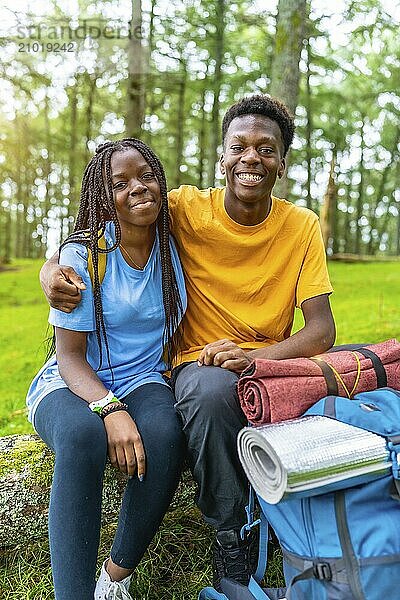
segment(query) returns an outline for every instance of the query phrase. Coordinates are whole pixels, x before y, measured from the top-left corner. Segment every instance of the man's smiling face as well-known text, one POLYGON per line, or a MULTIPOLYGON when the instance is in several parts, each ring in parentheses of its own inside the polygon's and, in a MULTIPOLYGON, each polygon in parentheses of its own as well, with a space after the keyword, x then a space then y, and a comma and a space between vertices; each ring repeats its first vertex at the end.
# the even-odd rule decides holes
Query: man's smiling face
POLYGON ((238 116, 233 119, 229 126, 225 137, 223 154, 220 160, 221 171, 226 177, 226 196, 230 204, 237 202, 241 204, 250 206, 262 202, 269 202, 272 189, 277 179, 282 177, 285 169, 284 148, 280 127, 276 122, 265 116, 256 114, 238 116))

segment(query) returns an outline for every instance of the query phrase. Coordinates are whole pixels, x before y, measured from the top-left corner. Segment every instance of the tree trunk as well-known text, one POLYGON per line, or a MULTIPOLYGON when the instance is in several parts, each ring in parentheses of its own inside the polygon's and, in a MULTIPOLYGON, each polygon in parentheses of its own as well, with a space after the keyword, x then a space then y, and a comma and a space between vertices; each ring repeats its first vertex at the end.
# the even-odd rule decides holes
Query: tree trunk
MULTIPOLYGON (((145 113, 151 116, 156 112, 156 105, 154 89, 158 80, 157 77, 161 77, 159 73, 154 73, 152 58, 155 46, 155 27, 154 23, 156 0, 151 0, 149 29, 147 59, 147 70, 145 82, 144 97, 145 113)), ((151 144, 151 132, 146 130, 142 132, 142 139, 151 144)))
MULTIPOLYGON (((69 95, 70 115, 70 133, 69 137, 70 141, 69 145, 68 166, 69 201, 68 211, 69 215, 75 217, 77 213, 79 202, 76 180, 76 168, 77 146, 77 90, 78 82, 76 81, 69 95)), ((73 224, 72 222, 68 224, 67 236, 73 230, 73 224)), ((62 215, 60 218, 60 223, 65 223, 62 215)), ((64 237, 63 231, 64 227, 62 225, 61 238, 64 237)))
POLYGON ((85 137, 86 141, 85 153, 86 161, 87 162, 89 161, 91 154, 88 147, 88 142, 91 140, 92 134, 93 108, 96 89, 96 85, 98 77, 97 72, 92 76, 88 75, 89 81, 89 91, 87 103, 87 112, 85 137))
POLYGON ((337 204, 337 190, 335 178, 336 151, 333 149, 328 184, 320 214, 320 220, 323 239, 326 251, 328 249, 331 241, 333 246, 333 240, 334 240, 337 204))
MULTIPOLYGON (((47 536, 47 524, 49 497, 52 477, 54 458, 52 453, 36 435, 12 435, 0 439, 0 547, 12 546, 16 544, 25 544, 47 536)), ((106 468, 103 496, 103 506, 108 508, 103 512, 102 525, 116 521, 118 515, 121 495, 126 483, 126 478, 120 473, 115 470, 108 464, 106 468)))
MULTIPOLYGON (((370 238, 368 244, 368 254, 373 254, 378 250, 381 239, 387 225, 387 218, 383 218, 383 225, 380 232, 375 231, 377 221, 376 210, 384 194, 388 177, 393 168, 393 163, 396 158, 398 145, 400 141, 400 127, 397 127, 392 146, 390 150, 391 156, 392 158, 383 171, 380 181, 375 204, 371 212, 370 223, 370 238), (376 239, 373 236, 373 231, 378 234, 376 239)), ((390 201, 388 204, 387 216, 389 213, 390 201)))
POLYGON ((346 186, 347 192, 346 196, 347 198, 347 209, 344 215, 344 221, 343 232, 344 242, 343 253, 347 253, 351 252, 351 236, 350 225, 351 217, 352 213, 348 210, 351 205, 351 195, 352 187, 351 182, 346 186))
POLYGON ((356 230, 355 239, 354 254, 360 254, 361 236, 360 220, 362 216, 363 212, 364 188, 364 171, 365 169, 364 164, 365 142, 364 134, 365 132, 365 121, 366 119, 364 115, 362 115, 362 124, 360 132, 361 140, 361 147, 360 145, 361 153, 360 163, 359 167, 360 179, 358 187, 358 192, 356 208, 356 230))
MULTIPOLYGON (((379 250, 381 243, 383 242, 384 234, 388 232, 388 228, 390 221, 392 217, 390 210, 392 203, 389 198, 387 203, 386 210, 381 219, 382 223, 381 224, 379 235, 379 239, 375 242, 375 246, 374 253, 379 250)), ((388 240, 388 247, 386 248, 386 252, 390 247, 389 238, 388 240)), ((394 192, 392 195, 394 199, 394 192)))
POLYGON ((22 210, 20 210, 20 206, 25 206, 20 204, 19 198, 20 194, 19 191, 21 188, 21 184, 20 179, 17 183, 17 206, 15 224, 15 239, 14 256, 17 258, 22 258, 23 229, 24 225, 24 214, 22 210))
POLYGON ((5 221, 4 226, 5 230, 4 237, 4 255, 3 262, 8 265, 11 261, 12 249, 11 251, 12 243, 12 224, 11 207, 9 206, 4 209, 5 221))
POLYGON ((28 199, 24 194, 24 174, 26 166, 26 153, 27 133, 25 123, 22 122, 20 117, 17 114, 15 121, 17 135, 17 139, 21 140, 25 140, 25 144, 17 143, 15 149, 15 164, 14 179, 16 186, 16 192, 15 199, 17 207, 16 209, 14 251, 14 256, 17 258, 23 258, 24 240, 25 216, 25 203, 28 199))
POLYGON ((278 98, 284 102, 293 115, 296 109, 298 97, 300 75, 299 64, 306 27, 308 13, 306 0, 279 0, 276 28, 275 43, 271 74, 271 84, 269 90, 270 94, 278 98))
POLYGON ((173 183, 174 188, 178 187, 181 183, 181 175, 180 167, 183 161, 184 135, 185 111, 185 98, 187 74, 187 66, 185 61, 181 59, 181 66, 182 70, 179 74, 178 90, 177 111, 176 147, 176 156, 175 160, 176 166, 175 175, 173 183))
POLYGON ((213 78, 213 102, 211 116, 209 141, 208 160, 207 185, 213 187, 215 183, 215 174, 216 164, 218 160, 218 154, 217 150, 220 142, 220 124, 219 120, 220 100, 220 95, 222 80, 222 71, 221 71, 223 60, 224 48, 225 13, 226 9, 225 0, 217 0, 216 5, 216 15, 215 52, 214 56, 215 62, 215 70, 213 78))
POLYGON ((33 239, 32 235, 35 228, 36 219, 34 206, 29 206, 25 210, 25 219, 23 233, 23 258, 30 258, 34 257, 33 239), (31 209, 31 211, 28 210, 31 209))
POLYGON ((204 167, 205 157, 206 127, 206 114, 204 108, 205 101, 206 87, 203 88, 201 103, 201 114, 199 134, 198 141, 198 156, 197 179, 197 185, 199 189, 202 189, 204 184, 204 167))
POLYGON ((150 16, 149 29, 148 43, 149 49, 149 59, 151 59, 151 56, 154 49, 154 24, 155 10, 156 0, 151 0, 150 16))
MULTIPOLYGON (((276 24, 275 45, 272 64, 269 90, 270 94, 285 103, 291 113, 295 114, 298 99, 300 75, 299 63, 305 34, 308 15, 307 0, 279 0, 276 24)), ((287 174, 276 184, 274 192, 280 197, 288 198, 289 188, 287 174)), ((291 158, 287 155, 287 169, 291 158)))
POLYGON ((310 80, 310 43, 308 38, 307 41, 307 63, 306 86, 306 110, 307 114, 306 135, 306 150, 307 172, 307 194, 306 198, 307 208, 312 210, 311 184, 312 178, 312 170, 311 166, 312 158, 312 154, 311 139, 313 126, 312 123, 312 102, 310 80))
POLYGON ((396 249, 396 255, 400 256, 400 210, 398 207, 397 222, 397 230, 396 249))
POLYGON ((141 129, 144 118, 145 102, 145 59, 141 36, 142 24, 142 7, 141 0, 132 0, 131 40, 129 40, 128 53, 128 66, 129 72, 128 79, 127 102, 126 125, 126 135, 130 137, 141 137, 141 129))
MULTIPOLYGON (((397 212, 397 216, 394 228, 394 233, 395 237, 394 242, 393 249, 395 256, 400 256, 400 202, 398 199, 396 203, 397 212)), ((396 172, 395 174, 398 181, 400 178, 400 161, 397 161, 396 172)))
POLYGON ((45 182, 45 195, 43 203, 42 219, 43 235, 42 233, 41 256, 44 258, 46 254, 48 239, 48 228, 49 212, 51 207, 50 198, 50 188, 51 158, 50 152, 51 140, 51 134, 49 116, 49 100, 46 93, 44 112, 45 136, 45 145, 47 152, 47 157, 43 159, 43 179, 45 182))
MULTIPOLYGON (((0 548, 31 543, 47 536, 48 507, 54 460, 53 454, 37 435, 13 435, 0 438, 0 548)), ((126 477, 107 463, 104 479, 102 525, 115 523, 118 518, 122 494, 126 484, 126 477)), ((192 510, 194 500, 195 486, 190 475, 187 471, 183 476, 170 508, 171 512, 179 507, 179 512, 192 510)))

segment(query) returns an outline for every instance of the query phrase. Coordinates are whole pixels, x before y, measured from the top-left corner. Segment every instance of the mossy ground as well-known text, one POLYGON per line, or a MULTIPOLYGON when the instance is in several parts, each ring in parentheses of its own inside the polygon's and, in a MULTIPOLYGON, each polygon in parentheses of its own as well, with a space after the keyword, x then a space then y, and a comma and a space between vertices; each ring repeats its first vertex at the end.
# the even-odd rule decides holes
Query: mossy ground
MULTIPOLYGON (((159 531, 137 569, 131 590, 134 600, 195 600, 200 589, 212 582, 211 563, 211 548, 213 537, 212 529, 205 525, 199 512, 194 504, 194 487, 190 474, 186 471, 174 499, 159 531)), ((45 520, 40 523, 41 538, 29 544, 19 544, 16 538, 11 548, 0 550, 0 600, 54 600, 51 577, 49 548, 45 530, 45 520)), ((8 455, 12 457, 7 470, 5 459, 0 465, 3 474, 29 472, 32 461, 37 461, 36 467, 40 472, 40 465, 46 464, 46 473, 40 483, 49 484, 48 478, 52 468, 52 457, 42 443, 22 438, 8 455)), ((102 532, 98 568, 109 552, 115 531, 115 522, 102 527, 102 532)), ((270 573, 270 584, 282 585, 282 576, 280 566, 280 556, 275 556, 271 562, 270 573)), ((38 482, 37 478, 25 477, 24 482, 28 487, 38 482)), ((108 477, 112 477, 114 472, 108 469, 108 477)))
MULTIPOLYGON (((137 569, 131 588, 131 593, 135 600, 196 600, 199 590, 212 582, 211 559, 212 531, 204 525, 200 513, 193 507, 189 510, 180 508, 168 513, 159 532, 156 536, 137 569)), ((52 589, 49 548, 46 540, 27 547, 17 547, 11 551, 0 551, 0 600, 54 600, 52 589)), ((279 552, 275 552, 268 571, 269 586, 282 586, 281 557, 279 552)), ((98 569, 103 559, 107 556, 115 530, 115 526, 103 528, 99 556, 98 569)))
POLYGON ((20 473, 26 469, 29 473, 29 478, 23 482, 26 487, 36 486, 46 487, 51 485, 53 466, 53 461, 49 459, 49 455, 46 451, 46 445, 40 440, 28 440, 21 436, 14 446, 12 451, 8 452, 6 458, 0 454, 0 479, 12 471, 20 473))
MULTIPOLYGON (((193 508, 189 511, 176 510, 166 515, 161 530, 156 536, 137 570, 131 590, 134 600, 184 600, 195 599, 199 589, 208 584, 211 579, 210 564, 210 533, 203 523, 197 510, 193 508)), ((28 547, 18 547, 0 554, 0 600, 54 600, 52 589, 49 551, 48 544, 45 540, 28 547)), ((109 551, 116 526, 103 527, 99 556, 99 567, 109 551)))

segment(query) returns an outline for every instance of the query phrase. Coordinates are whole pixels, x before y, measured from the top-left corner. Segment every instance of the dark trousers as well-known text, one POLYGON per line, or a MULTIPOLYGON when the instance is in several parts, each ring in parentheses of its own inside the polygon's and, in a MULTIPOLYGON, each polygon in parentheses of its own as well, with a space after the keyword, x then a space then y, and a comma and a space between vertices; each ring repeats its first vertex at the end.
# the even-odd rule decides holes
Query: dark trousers
POLYGON ((240 407, 236 389, 237 375, 231 371, 217 367, 199 366, 195 363, 187 363, 175 369, 172 375, 176 401, 175 407, 182 421, 183 430, 187 440, 189 464, 198 488, 197 503, 206 521, 218 530, 240 528, 246 520, 245 509, 248 499, 248 483, 238 457, 236 442, 238 431, 248 423, 240 407))
MULTIPOLYGON (((107 454, 107 440, 104 424, 98 415, 92 412, 85 401, 64 388, 51 393, 40 402, 35 417, 35 428, 45 442, 55 453, 55 465, 49 512, 49 530, 51 558, 56 600, 93 600, 94 595, 96 564, 100 532, 103 477, 107 454)), ((117 529, 111 552, 112 560, 122 567, 130 569, 136 567, 157 530, 170 503, 180 476, 184 454, 184 438, 174 407, 174 400, 170 387, 149 383, 138 388, 124 398, 141 435, 146 455, 146 476, 141 484, 136 476, 128 481, 122 502, 117 529)))

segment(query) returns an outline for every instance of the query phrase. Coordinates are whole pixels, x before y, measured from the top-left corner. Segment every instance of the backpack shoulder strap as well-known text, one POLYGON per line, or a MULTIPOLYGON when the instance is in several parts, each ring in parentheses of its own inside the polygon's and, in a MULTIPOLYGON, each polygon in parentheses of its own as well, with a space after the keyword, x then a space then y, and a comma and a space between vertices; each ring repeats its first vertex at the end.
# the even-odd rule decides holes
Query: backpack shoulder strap
MULTIPOLYGON (((104 278, 106 269, 107 255, 105 252, 99 252, 98 257, 98 271, 100 286, 104 278)), ((94 281, 94 269, 92 253, 88 247, 88 270, 93 287, 94 281)), ((107 247, 105 238, 103 233, 98 240, 98 248, 105 250, 107 247)))

